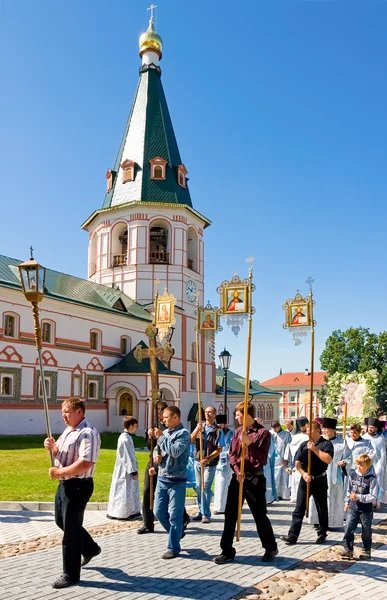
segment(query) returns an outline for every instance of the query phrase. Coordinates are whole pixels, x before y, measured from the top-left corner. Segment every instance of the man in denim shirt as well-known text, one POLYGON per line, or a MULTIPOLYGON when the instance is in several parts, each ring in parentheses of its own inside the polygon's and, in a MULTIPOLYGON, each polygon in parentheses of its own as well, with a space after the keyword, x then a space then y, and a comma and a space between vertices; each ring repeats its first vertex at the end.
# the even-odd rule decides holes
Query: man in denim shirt
POLYGON ((180 419, 181 415, 179 408, 175 406, 170 406, 163 411, 163 419, 167 429, 163 431, 157 428, 154 429, 154 434, 157 440, 157 444, 160 454, 158 454, 156 447, 154 460, 158 467, 158 477, 155 498, 155 505, 154 512, 160 523, 169 534, 168 543, 168 550, 162 555, 162 559, 172 559, 180 554, 180 541, 183 531, 183 517, 185 504, 187 469, 191 441, 189 432, 183 426, 180 419))

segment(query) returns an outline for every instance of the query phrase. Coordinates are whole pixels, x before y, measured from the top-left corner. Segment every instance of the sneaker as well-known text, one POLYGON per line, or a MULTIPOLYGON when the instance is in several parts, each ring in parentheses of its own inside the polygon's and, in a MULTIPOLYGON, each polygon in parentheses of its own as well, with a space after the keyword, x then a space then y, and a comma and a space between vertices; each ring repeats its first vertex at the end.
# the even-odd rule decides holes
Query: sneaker
POLYGON ((175 558, 179 555, 177 554, 176 554, 171 551, 167 551, 161 557, 162 559, 166 559, 166 560, 175 558))
POLYGON ((229 557, 225 555, 223 553, 213 558, 212 561, 219 565, 222 565, 228 562, 232 562, 234 559, 234 557, 229 557))
POLYGON ((319 535, 317 538, 315 543, 318 544, 324 544, 326 540, 327 536, 326 534, 324 535, 319 535))
POLYGON ((154 531, 154 529, 149 529, 144 525, 138 529, 137 532, 138 534, 142 534, 153 533, 154 531))
POLYGON ((264 555, 262 556, 261 561, 262 562, 266 563, 271 562, 273 562, 275 558, 278 554, 279 552, 277 547, 276 549, 272 551, 268 551, 266 550, 264 555))
POLYGON ((202 517, 201 522, 207 524, 211 522, 211 520, 210 519, 206 517, 202 517))
POLYGON ((192 516, 192 521, 202 521, 202 516, 199 512, 199 514, 193 517, 192 516))
POLYGON ((370 559, 371 557, 371 552, 363 549, 360 553, 359 555, 359 559, 364 560, 370 559))
POLYGON ((286 544, 291 545, 295 545, 297 542, 297 538, 293 537, 289 535, 284 535, 286 536, 281 536, 281 540, 283 540, 286 544))
POLYGON ((65 574, 62 574, 51 586, 55 589, 61 589, 69 587, 78 583, 79 583, 79 580, 71 580, 69 576, 65 574))
POLYGON ((344 549, 340 554, 340 557, 346 559, 353 559, 353 551, 344 549))
POLYGON ((81 565, 82 567, 88 564, 94 557, 98 556, 101 552, 101 547, 98 546, 98 548, 96 552, 93 555, 89 556, 83 556, 82 560, 81 561, 81 565))

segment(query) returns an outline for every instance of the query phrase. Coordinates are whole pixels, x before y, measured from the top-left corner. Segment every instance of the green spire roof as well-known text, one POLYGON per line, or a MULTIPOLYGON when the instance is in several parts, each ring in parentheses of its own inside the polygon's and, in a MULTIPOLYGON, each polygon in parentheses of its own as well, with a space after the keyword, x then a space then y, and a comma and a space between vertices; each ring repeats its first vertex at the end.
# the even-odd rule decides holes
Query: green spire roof
POLYGON ((102 209, 116 207, 127 203, 140 201, 179 204, 192 207, 189 190, 179 185, 177 167, 182 163, 161 81, 161 71, 159 67, 153 64, 148 65, 143 64, 140 70, 140 77, 135 97, 113 169, 113 188, 106 194, 102 209), (149 160, 159 157, 167 161, 165 180, 152 180, 149 160), (124 160, 135 161, 135 176, 134 180, 122 184, 122 170, 120 166, 124 160))

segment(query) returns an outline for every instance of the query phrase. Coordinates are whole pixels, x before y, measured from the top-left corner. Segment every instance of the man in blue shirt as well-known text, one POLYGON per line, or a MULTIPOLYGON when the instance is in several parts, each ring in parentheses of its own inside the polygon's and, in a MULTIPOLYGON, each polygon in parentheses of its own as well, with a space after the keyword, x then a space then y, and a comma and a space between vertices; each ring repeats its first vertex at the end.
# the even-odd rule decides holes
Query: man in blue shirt
POLYGON ((182 426, 180 409, 174 405, 165 409, 163 413, 163 419, 167 429, 163 430, 154 428, 154 434, 157 440, 157 447, 155 451, 154 461, 158 466, 158 475, 156 491, 154 512, 161 525, 169 533, 168 542, 168 550, 162 555, 162 559, 172 559, 180 554, 180 541, 183 531, 183 517, 185 504, 187 469, 191 441, 189 432, 182 426))

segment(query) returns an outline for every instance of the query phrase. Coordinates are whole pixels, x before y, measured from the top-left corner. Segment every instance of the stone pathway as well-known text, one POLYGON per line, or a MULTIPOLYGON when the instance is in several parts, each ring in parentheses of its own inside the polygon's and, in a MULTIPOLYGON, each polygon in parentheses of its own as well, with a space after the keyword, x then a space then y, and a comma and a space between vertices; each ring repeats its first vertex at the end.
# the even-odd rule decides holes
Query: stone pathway
MULTIPOLYGON (((224 520, 219 516, 209 525, 191 523, 187 535, 182 542, 182 552, 179 558, 167 563, 160 558, 166 547, 166 534, 159 529, 155 534, 139 536, 125 524, 118 524, 117 533, 112 533, 105 522, 91 522, 94 518, 105 520, 105 512, 87 511, 88 527, 107 528, 104 537, 99 539, 103 552, 82 571, 82 581, 79 586, 53 592, 50 584, 61 572, 61 550, 58 546, 0 560, 0 600, 12 600, 23 596, 23 600, 43 600, 54 593, 56 597, 94 600, 149 600, 153 599, 168 600, 227 600, 237 597, 255 596, 260 599, 263 591, 254 586, 273 576, 282 575, 302 560, 313 556, 322 548, 313 544, 317 534, 312 527, 305 525, 297 546, 287 546, 279 541, 280 554, 273 565, 263 565, 258 558, 263 553, 257 540, 254 523, 249 512, 244 512, 242 528, 242 541, 236 544, 237 556, 234 562, 218 567, 210 559, 219 552, 219 542, 224 520)), ((27 526, 38 525, 40 537, 44 528, 52 532, 51 514, 27 515, 20 513, 12 515, 3 511, 0 515, 0 534, 7 539, 11 539, 11 528, 19 537, 19 541, 29 534, 27 526)), ((291 515, 294 505, 284 502, 271 506, 269 512, 277 538, 287 532, 291 515)), ((329 533, 329 542, 323 549, 342 542, 342 532, 329 533)), ((387 518, 386 513, 378 513, 378 519, 387 518)), ((309 598, 307 594, 303 600, 314 600, 317 596, 309 598)), ((365 568, 356 563, 351 568, 365 568)), ((327 597, 320 600, 330 600, 336 597, 327 597)), ((294 600, 283 595, 283 600, 294 600)), ((382 600, 378 597, 371 600, 382 600)))

